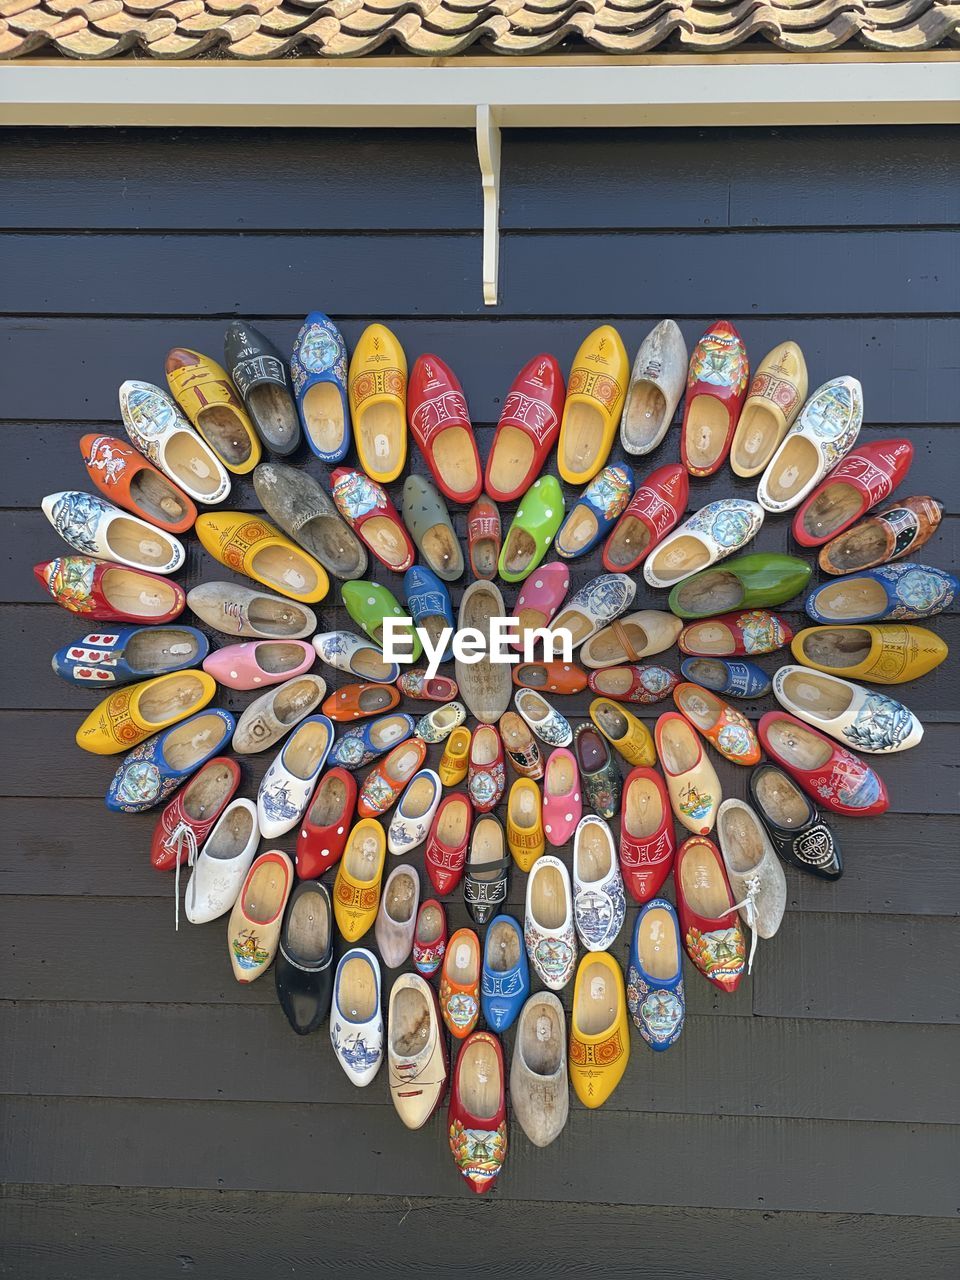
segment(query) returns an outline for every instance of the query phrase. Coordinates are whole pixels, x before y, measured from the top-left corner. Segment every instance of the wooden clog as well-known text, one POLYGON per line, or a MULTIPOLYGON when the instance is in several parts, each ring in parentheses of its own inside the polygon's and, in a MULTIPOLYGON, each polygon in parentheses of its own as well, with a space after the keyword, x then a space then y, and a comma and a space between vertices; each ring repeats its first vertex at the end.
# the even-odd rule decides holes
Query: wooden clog
POLYGON ((869 765, 813 728, 783 711, 771 711, 762 716, 758 726, 760 740, 767 755, 787 772, 809 794, 833 812, 852 817, 867 817, 885 812, 889 807, 889 798, 884 782, 869 765))
POLYGON ((636 584, 627 574, 601 574, 577 590, 564 604, 554 617, 550 627, 552 635, 564 630, 569 633, 574 648, 582 645, 621 615, 632 604, 636 591, 636 584))
POLYGON ((385 662, 381 651, 366 640, 352 633, 340 631, 317 634, 313 639, 313 644, 321 660, 331 666, 368 682, 391 684, 398 679, 400 669, 398 664, 385 662))
POLYGON ((272 688, 248 705, 239 718, 232 745, 237 754, 253 754, 273 746, 298 723, 320 706, 326 691, 326 682, 320 677, 309 673, 288 680, 277 687, 272 688))
POLYGON ((52 657, 52 668, 59 677, 78 685, 122 685, 194 666, 205 660, 210 641, 194 627, 160 626, 128 627, 90 632, 58 650, 52 657))
POLYGON ((212 449, 193 429, 170 397, 153 384, 137 381, 126 381, 119 387, 119 404, 124 427, 133 444, 162 472, 195 502, 214 506, 225 500, 230 492, 231 485, 228 473, 212 449))
POLYGON ((603 1105, 613 1093, 623 1077, 630 1057, 630 1043, 624 979, 618 963, 604 950, 585 954, 578 967, 573 996, 569 1048, 570 1078, 575 1092, 584 1106, 593 1109, 603 1105))
POLYGON ((737 989, 745 969, 746 955, 745 939, 734 908, 736 900, 731 889, 719 850, 713 842, 700 836, 692 836, 682 844, 677 854, 674 877, 680 926, 688 956, 702 975, 723 991, 731 993, 737 989))
POLYGON ((679 681, 679 676, 670 669, 654 664, 631 664, 601 668, 590 672, 588 676, 588 686, 594 693, 616 701, 640 704, 653 704, 668 696, 679 681))
POLYGON ((827 626, 808 628, 797 633, 790 644, 794 658, 803 665, 846 678, 851 677, 877 684, 899 684, 916 679, 939 666, 947 658, 948 648, 944 641, 929 629, 906 625, 827 626))
POLYGON ((524 938, 530 964, 542 983, 552 991, 559 991, 568 983, 574 972, 577 954, 577 941, 573 918, 572 894, 569 873, 561 858, 546 853, 536 860, 528 877, 525 901, 524 938))
MULTIPOLYGON (((172 871, 177 864, 185 864, 202 847, 233 796, 241 780, 241 770, 234 760, 224 757, 211 759, 162 810, 152 836, 150 852, 151 865, 158 871, 172 871)), ((255 831, 259 840, 255 807, 246 801, 253 811, 253 822, 248 837, 255 831)), ((219 914, 223 914, 234 903, 232 898, 219 914)), ((234 899, 241 886, 238 882, 234 890, 234 899)))
POLYGON ((518 620, 518 640, 511 645, 516 651, 523 651, 531 632, 547 626, 558 611, 566 596, 569 585, 570 574, 568 567, 558 561, 539 566, 538 572, 527 578, 518 596, 513 612, 518 620))
POLYGON ((278 1000, 293 1030, 299 1035, 306 1035, 317 1030, 328 1018, 332 998, 333 976, 333 915, 329 893, 326 886, 317 881, 306 880, 299 883, 290 896, 282 925, 274 974, 278 1000))
POLYGON ((386 756, 366 777, 358 797, 357 812, 363 818, 371 818, 385 813, 396 801, 412 777, 422 766, 427 754, 427 747, 419 738, 411 738, 395 746, 386 756))
POLYGON ((501 548, 501 522, 498 509, 488 497, 481 495, 468 512, 467 523, 468 552, 471 570, 476 579, 491 580, 496 576, 498 560, 501 548))
POLYGON ((682 622, 671 614, 657 610, 642 610, 617 619, 589 638, 580 650, 580 658, 584 665, 594 669, 628 662, 635 663, 646 657, 651 657, 671 647, 682 630, 682 622))
POLYGON ((760 760, 760 747, 751 724, 741 713, 709 691, 691 683, 681 683, 673 690, 673 697, 679 711, 725 758, 736 764, 747 766, 755 764, 760 760))
POLYGON ((560 662, 522 663, 514 666, 512 674, 513 683, 518 687, 565 695, 570 695, 583 691, 587 686, 587 673, 577 665, 560 662))
POLYGON ((751 932, 751 943, 746 972, 751 973, 758 938, 770 939, 779 930, 786 906, 787 889, 785 875, 765 829, 758 815, 743 801, 734 798, 723 801, 718 814, 717 833, 729 884, 741 919, 751 932))
POLYGON ((257 799, 258 824, 265 839, 272 840, 278 839, 296 826, 303 817, 333 743, 334 731, 332 723, 323 715, 313 715, 301 721, 270 765, 260 783, 257 799))
POLYGON ((205 582, 190 590, 186 601, 190 609, 207 625, 228 636, 252 637, 266 640, 275 639, 298 640, 316 631, 317 619, 313 611, 305 606, 233 583, 223 582, 205 582))
POLYGON ((468 505, 480 495, 483 475, 468 409, 462 386, 453 371, 437 355, 423 354, 418 357, 411 370, 407 390, 407 415, 411 435, 428 464, 437 483, 448 499, 468 505))
POLYGON ((403 625, 396 630, 394 643, 397 647, 398 657, 402 657, 405 651, 408 660, 416 661, 422 654, 422 644, 415 630, 416 619, 409 621, 409 615, 389 589, 380 583, 367 580, 345 582, 341 588, 341 599, 348 613, 370 639, 377 648, 382 650, 384 645, 384 623, 387 616, 403 621, 403 625))
POLYGON ((155 467, 136 449, 118 438, 106 435, 88 434, 82 437, 79 444, 85 467, 91 479, 104 496, 151 524, 175 534, 184 533, 192 527, 197 515, 196 505, 171 480, 155 467))
POLYGON ((771 680, 758 664, 742 661, 732 661, 716 658, 687 658, 681 664, 681 673, 688 680, 715 693, 740 698, 759 699, 771 691, 771 680))
POLYGON ((509 705, 512 689, 509 664, 491 663, 489 659, 490 627, 492 620, 507 617, 502 595, 494 584, 482 581, 471 584, 462 596, 459 613, 459 631, 473 627, 485 640, 483 655, 478 662, 467 663, 458 658, 455 664, 456 677, 461 695, 471 713, 481 722, 494 725, 509 705))
POLYGON ((893 501, 878 509, 869 517, 836 536, 821 549, 817 560, 822 571, 833 575, 841 575, 872 568, 901 559, 927 542, 939 526, 944 509, 942 503, 930 497, 918 496, 893 501))
POLYGON ((339 860, 345 848, 352 825, 357 795, 357 785, 353 776, 345 769, 335 767, 322 775, 310 800, 298 832, 295 860, 298 876, 302 879, 318 878, 339 860))
POLYGON ((366 1087, 376 1076, 382 1063, 384 1030, 381 1009, 381 974, 378 960, 372 952, 363 948, 352 948, 340 958, 334 979, 330 1023, 330 1037, 335 1055, 348 1078, 356 1087, 366 1087))
POLYGON ((773 688, 774 695, 786 711, 839 741, 845 746, 864 752, 889 754, 909 749, 919 743, 923 735, 923 727, 907 707, 883 694, 869 690, 833 675, 811 671, 807 667, 789 665, 780 668, 774 677, 773 688))
POLYGON ((221 684, 232 689, 247 690, 275 685, 305 674, 316 660, 316 653, 311 644, 304 641, 275 640, 243 643, 218 649, 204 660, 203 669, 221 684))
POLYGON ((234 975, 238 982, 248 984, 260 977, 271 964, 277 952, 283 914, 294 882, 293 866, 287 854, 279 850, 263 852, 251 865, 236 901, 227 926, 228 950, 234 975))
POLYGON ((212 557, 234 571, 245 574, 265 586, 301 603, 315 603, 326 597, 329 587, 329 579, 323 566, 267 522, 246 513, 225 511, 198 516, 195 528, 202 545, 212 557))
POLYGON ((530 728, 541 741, 550 746, 568 746, 572 741, 572 730, 568 721, 544 698, 537 692, 531 689, 520 689, 514 696, 514 703, 518 711, 530 728))
POLYGON ((479 995, 481 960, 481 950, 477 934, 469 929, 460 929, 455 932, 449 940, 444 957, 440 988, 440 1007, 444 1022, 454 1039, 465 1039, 475 1027, 480 1011, 479 995))
POLYGON ((932 566, 913 562, 903 562, 844 576, 814 588, 806 597, 804 609, 813 621, 826 624, 856 624, 923 619, 940 613, 951 606, 960 591, 960 581, 954 575, 932 566))
POLYGON ((450 701, 458 696, 459 688, 456 681, 445 676, 427 677, 426 669, 415 669, 400 675, 397 681, 397 687, 404 696, 416 700, 443 702, 450 701))
POLYGON ((762 476, 757 491, 758 502, 767 510, 778 514, 798 506, 825 475, 850 451, 860 431, 863 414, 862 389, 858 379, 843 375, 821 385, 809 398, 791 429, 782 441, 762 476))
POLYGON ((188 348, 174 348, 166 355, 165 368, 168 385, 181 409, 224 466, 237 474, 247 474, 258 464, 262 453, 261 446, 252 424, 225 370, 211 358, 188 348))
POLYGON ((478 1194, 487 1192, 500 1174, 507 1152, 507 1128, 505 1098, 505 1075, 501 1046, 495 1036, 483 1031, 473 1033, 462 1047, 454 1068, 448 1116, 448 1140, 455 1163, 471 1190, 478 1194))
POLYGON ((555 477, 547 475, 537 479, 522 498, 501 549, 498 564, 499 575, 504 581, 513 583, 523 580, 538 566, 546 554, 563 519, 564 501, 561 487, 555 477))
POLYGON ((572 559, 584 555, 603 539, 626 508, 632 496, 635 481, 630 469, 622 465, 608 466, 604 467, 582 493, 560 528, 556 536, 556 551, 563 559, 572 559))
POLYGON ((384 884, 375 924, 375 936, 380 957, 386 968, 396 969, 405 963, 412 949, 419 898, 419 876, 415 868, 407 864, 402 864, 393 868, 384 884))
POLYGON ((821 819, 817 806, 781 768, 768 762, 762 762, 751 774, 750 793, 753 804, 777 852, 782 859, 800 870, 826 880, 836 880, 844 873, 841 851, 831 830, 821 819))
POLYGON ((619 853, 621 870, 626 889, 638 903, 645 903, 659 892, 673 866, 676 843, 671 805, 663 778, 652 768, 638 767, 631 770, 624 784, 621 811, 619 853))
POLYGON ((692 623, 683 628, 676 641, 681 652, 693 656, 714 657, 747 656, 773 652, 789 644, 794 633, 782 617, 767 611, 758 609, 744 612, 719 615, 706 620, 692 623))
POLYGON ((127 513, 99 496, 76 491, 61 491, 42 498, 41 507, 48 520, 72 549, 132 568, 160 574, 171 574, 182 566, 185 558, 184 548, 178 539, 127 513))
POLYGON ((372 818, 363 818, 351 829, 343 855, 338 863, 333 895, 335 920, 342 937, 349 942, 355 942, 371 928, 375 921, 379 905, 382 875, 386 851, 385 835, 382 826, 372 818))
POLYGON ((574 836, 573 873, 573 891, 575 926, 579 940, 588 951, 599 952, 608 950, 614 943, 624 924, 626 909, 624 890, 613 835, 605 820, 590 813, 580 820, 574 836))
POLYGON ((366 572, 368 562, 366 550, 357 536, 339 515, 334 503, 316 479, 305 472, 283 464, 262 463, 254 470, 253 481, 257 497, 267 513, 280 529, 338 578, 353 579, 360 577, 366 572))
POLYGON ((767 353, 755 371, 739 419, 730 449, 730 461, 733 472, 740 477, 753 477, 765 469, 777 448, 794 422, 807 396, 808 378, 805 360, 800 348, 794 341, 786 341, 767 353))
POLYGON ((495 501, 510 502, 518 500, 541 472, 559 432, 565 394, 564 380, 558 363, 552 355, 541 354, 530 360, 517 375, 504 401, 485 471, 485 490, 495 501))
POLYGON ((438 768, 439 775, 444 787, 454 787, 467 776, 471 739, 471 731, 463 726, 453 730, 447 740, 438 768))
POLYGON ((506 711, 500 719, 499 726, 505 752, 514 770, 522 777, 530 779, 540 779, 543 775, 543 759, 536 741, 530 729, 523 719, 515 711, 506 711))
POLYGON ((695 834, 707 835, 713 828, 722 796, 719 778, 691 724, 676 712, 666 712, 658 718, 655 731, 656 750, 665 776, 671 804, 677 820, 695 834))
POLYGON ((185 915, 191 924, 204 924, 221 917, 233 908, 256 854, 260 838, 255 805, 249 800, 241 798, 233 801, 224 809, 195 860, 184 896, 185 915))
POLYGON ((400 692, 392 686, 371 682, 362 682, 343 686, 330 693, 322 707, 323 713, 335 722, 351 722, 355 720, 379 715, 391 710, 399 704, 400 692))
POLYGON ((315 455, 328 464, 340 463, 347 453, 351 440, 351 427, 347 393, 347 352, 343 337, 336 325, 323 312, 311 312, 305 319, 295 341, 290 366, 298 411, 308 445, 315 455))
POLYGON ((568 484, 580 486, 589 482, 605 463, 620 421, 629 375, 629 360, 619 333, 611 325, 603 325, 592 331, 579 347, 571 367, 559 436, 557 458, 560 475, 568 484))
POLYGON ((404 352, 396 336, 382 324, 370 324, 361 335, 350 361, 348 376, 348 394, 357 452, 362 467, 370 479, 381 484, 390 483, 398 477, 405 463, 407 448, 407 422, 405 408, 407 380, 407 365, 404 352))
POLYGON ((467 717, 466 707, 461 702, 453 702, 433 709, 418 720, 415 730, 416 735, 424 741, 432 744, 444 741, 458 726, 463 724, 467 717))
POLYGON ((582 801, 579 776, 576 758, 568 749, 561 747, 551 752, 547 759, 544 777, 543 821, 545 837, 554 848, 561 848, 573 835, 582 813, 582 801))
POLYGON ((333 500, 340 515, 379 561, 394 572, 402 573, 415 561, 415 551, 409 535, 394 505, 382 487, 358 470, 339 466, 331 474, 333 500))
POLYGON ((179 585, 152 573, 121 567, 84 556, 65 556, 35 565, 33 571, 39 582, 59 606, 93 621, 158 624, 171 622, 179 616, 186 603, 185 594, 179 585))
POLYGON ((434 482, 427 476, 411 475, 404 481, 403 496, 404 518, 414 541, 428 567, 444 581, 454 581, 463 574, 464 560, 459 540, 454 530, 445 504, 434 482))
POLYGON ((521 1012, 515 1038, 510 1078, 510 1098, 513 1115, 532 1144, 542 1148, 548 1146, 560 1135, 567 1121, 569 1109, 565 1013, 559 999, 550 992, 539 992, 527 1000, 521 1012))
POLYGON ((680 464, 669 464, 655 470, 641 483, 607 539, 602 552, 602 563, 609 572, 628 572, 636 568, 675 527, 685 512, 689 492, 688 472, 680 464))
POLYGON ((485 936, 481 986, 481 1007, 485 1021, 492 1030, 501 1034, 513 1025, 530 990, 529 970, 521 927, 511 915, 499 914, 491 922, 485 936))
POLYGON ((228 712, 208 707, 176 725, 146 740, 124 757, 107 790, 106 805, 110 810, 134 813, 142 812, 165 800, 199 768, 224 748, 235 727, 234 717, 228 712))
POLYGON ((414 965, 418 973, 427 978, 434 976, 440 968, 446 949, 448 933, 445 911, 441 903, 431 897, 420 905, 417 917, 412 955, 414 965))
POLYGON ((418 974, 403 974, 393 984, 389 997, 387 1054, 390 1094, 397 1114, 409 1130, 421 1129, 441 1103, 446 1087, 447 1063, 437 1001, 432 989, 418 974))
POLYGON ((691 516, 662 542, 644 563, 644 577, 649 586, 665 589, 729 556, 740 549, 758 533, 764 519, 764 510, 756 503, 743 499, 729 498, 710 503, 691 516))
POLYGON ((692 476, 709 476, 716 472, 727 457, 746 394, 749 370, 745 347, 736 328, 726 319, 713 323, 699 340, 692 353, 688 371, 685 406, 681 431, 681 460, 692 476))
POLYGON ((674 614, 683 619, 701 618, 738 609, 748 609, 781 605, 805 590, 813 568, 807 561, 792 556, 760 552, 734 558, 720 567, 705 570, 677 584, 671 591, 668 603, 674 614))
MULTIPOLYGON (((440 645, 445 629, 450 633, 441 652, 440 662, 452 661, 452 636, 456 627, 449 591, 441 579, 425 566, 415 565, 406 571, 403 581, 404 593, 409 613, 415 628, 426 632, 435 648, 440 645)), ((414 651, 421 645, 418 639, 414 651)))
POLYGON ((653 739, 645 725, 622 705, 605 698, 597 698, 591 702, 589 710, 590 718, 609 743, 632 765, 652 766, 656 761, 656 753, 653 739))
POLYGON ((507 899, 511 858, 507 848, 503 827, 497 818, 487 813, 477 819, 472 829, 470 847, 464 870, 463 889, 464 901, 471 916, 478 925, 487 924, 507 899))
POLYGON ((453 890, 459 884, 463 871, 473 818, 472 807, 468 796, 457 793, 444 797, 434 817, 425 848, 424 861, 427 872, 438 894, 445 895, 453 890))
POLYGON ((216 691, 216 682, 203 671, 190 670, 165 674, 143 682, 116 690, 91 711, 76 733, 76 743, 82 749, 95 754, 115 754, 135 746, 149 737, 197 712, 210 702, 216 691))
POLYGON ((656 898, 646 904, 637 917, 631 943, 627 972, 627 1005, 634 1023, 645 1042, 655 1051, 665 1051, 679 1040, 685 1020, 685 999, 682 966, 682 948, 679 924, 674 905, 665 898, 656 898))
POLYGON ((794 538, 801 546, 820 546, 844 531, 879 502, 885 499, 903 481, 912 463, 913 445, 906 439, 900 438, 867 443, 849 453, 801 505, 794 518, 792 529, 794 538))
POLYGON ((235 320, 228 325, 224 338, 225 365, 231 380, 242 398, 247 413, 262 441, 271 452, 279 456, 286 456, 295 451, 300 442, 300 425, 296 407, 292 398, 290 378, 285 361, 276 347, 259 331, 244 321, 235 320))
POLYGON ((426 840, 441 799, 442 789, 439 777, 432 769, 421 769, 408 783, 392 818, 388 831, 388 848, 391 854, 410 853, 426 840))
POLYGON ((377 718, 364 724, 353 724, 337 739, 331 754, 331 762, 353 770, 360 769, 413 735, 415 724, 413 717, 405 713, 396 713, 377 718))
POLYGON ((473 732, 470 747, 468 770, 468 793, 476 811, 480 813, 489 812, 500 802, 505 786, 505 766, 503 744, 494 725, 480 723, 473 732))
POLYGON ((540 790, 530 778, 520 777, 511 787, 507 809, 507 846, 519 870, 527 875, 535 862, 545 851, 546 846, 542 820, 542 804, 540 790))
POLYGON ((620 439, 625 451, 635 456, 649 453, 658 446, 666 434, 683 393, 687 375, 688 353, 681 331, 672 319, 661 320, 643 339, 634 362, 620 426, 620 439))
POLYGON ((576 728, 574 735, 574 752, 577 762, 586 803, 600 818, 611 819, 619 812, 622 786, 620 771, 604 736, 599 733, 591 723, 581 722, 576 728))

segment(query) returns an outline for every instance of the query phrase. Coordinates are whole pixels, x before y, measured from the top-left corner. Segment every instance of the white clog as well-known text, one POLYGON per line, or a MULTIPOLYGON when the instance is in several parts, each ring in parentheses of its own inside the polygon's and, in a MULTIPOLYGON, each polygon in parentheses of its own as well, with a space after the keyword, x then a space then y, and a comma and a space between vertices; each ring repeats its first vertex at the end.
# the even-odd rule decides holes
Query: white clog
POLYGON ((460 701, 453 701, 433 709, 418 720, 413 734, 427 743, 438 743, 445 740, 453 730, 463 724, 467 717, 467 709, 460 701))
POLYGON ((230 492, 230 480, 227 472, 211 449, 192 427, 169 396, 154 384, 133 380, 122 383, 119 389, 120 412, 127 435, 139 450, 191 498, 206 505, 215 505, 225 500, 230 492))
POLYGON ((661 443, 670 425, 686 384, 688 365, 688 352, 680 329, 672 319, 661 320, 644 338, 633 365, 629 387, 620 423, 620 438, 625 452, 635 456, 648 454, 661 443))
POLYGON ((852 376, 841 376, 823 384, 809 397, 794 425, 782 441, 761 478, 757 494, 759 502, 768 511, 778 513, 795 508, 851 449, 860 431, 863 415, 863 398, 861 383, 852 376))
POLYGON ((375 937, 382 961, 389 969, 396 969, 403 965, 412 952, 420 892, 419 876, 415 866, 402 864, 393 869, 384 884, 375 924, 375 937))
POLYGON ((659 544, 644 563, 644 578, 651 587, 666 589, 739 550, 757 534, 764 520, 764 510, 755 502, 743 499, 723 499, 707 504, 682 524, 659 544))
POLYGON ((62 491, 44 497, 41 504, 44 514, 63 539, 77 551, 119 564, 159 574, 168 574, 180 569, 185 559, 184 547, 177 538, 132 515, 100 497, 79 491, 62 491))
POLYGON ((537 692, 529 689, 518 689, 514 696, 516 709, 535 735, 545 744, 555 747, 566 747, 573 741, 573 733, 569 722, 537 692))
MULTIPOLYGON (((575 592, 565 603, 550 624, 550 634, 554 635, 561 630, 568 631, 575 649, 626 611, 632 603, 636 593, 636 585, 632 578, 625 574, 600 574, 575 592)), ((559 657, 559 653, 555 650, 555 656, 559 657)))
POLYGON ((348 1078, 358 1087, 365 1087, 375 1078, 383 1059, 383 1023, 381 1011, 381 979, 379 963, 373 953, 363 948, 353 948, 345 953, 338 964, 334 980, 330 1024, 330 1035, 335 1054, 348 1078))
POLYGON ((417 974, 401 974, 394 983, 389 997, 387 1054, 390 1095, 400 1119, 410 1130, 420 1129, 441 1102, 446 1087, 447 1061, 435 994, 424 978, 417 974))
POLYGON ((381 650, 365 639, 344 630, 317 634, 313 639, 313 644, 320 659, 329 665, 365 681, 381 683, 393 683, 400 675, 400 665, 385 663, 381 650))
POLYGON ((779 669, 773 680, 773 691, 784 710, 859 752, 890 754, 908 749, 918 744, 923 736, 923 726, 905 705, 881 693, 866 689, 852 682, 798 665, 787 665, 779 669))
POLYGON ((573 977, 577 956, 577 941, 573 918, 572 894, 569 874, 563 862, 553 855, 542 855, 535 863, 528 877, 525 904, 524 941, 530 963, 545 986, 554 991, 561 990, 573 977))
POLYGON ((221 815, 196 858, 185 894, 185 914, 192 924, 202 924, 217 919, 232 909, 255 856, 260 838, 256 807, 251 800, 241 798, 231 802, 221 815))
POLYGON ((387 839, 390 854, 396 854, 412 851, 426 840, 442 797, 442 786, 438 773, 428 768, 416 773, 408 784, 395 811, 389 827, 387 839))
POLYGON ((592 814, 581 819, 574 834, 573 873, 573 900, 576 932, 584 947, 591 951, 606 951, 615 941, 624 923, 626 910, 624 886, 619 867, 616 844, 608 823, 592 814))
POLYGON ((324 715, 315 715, 301 722, 271 764, 260 784, 257 802, 258 821, 262 835, 269 840, 276 839, 292 829, 302 819, 335 737, 333 723, 324 715))
POLYGON ((783 869, 761 820, 750 807, 738 799, 728 799, 720 805, 717 820, 717 836, 735 904, 729 911, 730 916, 736 909, 752 933, 748 969, 748 974, 752 967, 757 937, 769 938, 775 935, 781 924, 786 905, 786 881, 783 869))

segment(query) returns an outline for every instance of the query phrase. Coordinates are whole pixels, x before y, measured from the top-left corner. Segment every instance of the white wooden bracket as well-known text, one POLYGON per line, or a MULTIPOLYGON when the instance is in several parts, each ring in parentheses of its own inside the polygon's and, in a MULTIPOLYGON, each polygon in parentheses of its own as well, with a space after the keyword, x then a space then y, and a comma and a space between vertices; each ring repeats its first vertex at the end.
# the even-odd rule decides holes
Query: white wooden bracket
POLYGON ((482 276, 484 305, 496 306, 498 301, 499 243, 499 206, 501 151, 500 129, 495 110, 487 104, 479 104, 476 108, 476 133, 483 194, 483 233, 482 276))

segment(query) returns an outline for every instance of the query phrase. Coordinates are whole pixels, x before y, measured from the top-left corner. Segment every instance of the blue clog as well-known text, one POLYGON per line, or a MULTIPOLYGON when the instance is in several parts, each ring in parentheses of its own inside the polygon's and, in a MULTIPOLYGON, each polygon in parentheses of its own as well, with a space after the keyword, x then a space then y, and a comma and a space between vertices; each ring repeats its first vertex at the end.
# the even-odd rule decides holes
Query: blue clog
POLYGON ((209 651, 209 640, 195 627, 171 625, 167 626, 131 626, 90 632, 75 642, 59 649, 52 657, 52 671, 69 682, 89 686, 122 685, 159 675, 199 666, 209 651))
POLYGON ((443 581, 431 570, 423 566, 415 565, 406 571, 403 582, 406 601, 415 626, 427 628, 435 643, 439 636, 440 626, 448 626, 451 630, 451 636, 441 658, 441 663, 453 660, 452 640, 457 628, 449 592, 443 581))
POLYGON ((306 318, 296 338, 290 364, 296 403, 305 436, 313 453, 326 463, 334 464, 343 461, 351 442, 351 429, 347 390, 347 350, 342 334, 329 318, 321 312, 311 312, 306 318))
POLYGON ((350 770, 358 769, 378 758, 413 734, 416 721, 410 714, 394 712, 360 724, 351 725, 334 744, 329 756, 330 766, 340 766, 350 770))
POLYGON ((951 574, 934 567, 917 563, 891 564, 837 578, 814 589, 807 595, 804 606, 807 613, 815 622, 827 624, 863 624, 884 621, 922 619, 940 613, 951 605, 960 590, 960 581, 951 574))
POLYGON ((149 809, 166 799, 189 777, 228 744, 236 727, 234 715, 220 709, 208 707, 174 726, 140 744, 124 758, 111 782, 106 795, 106 805, 110 810, 134 813, 149 809))
POLYGON ((685 1016, 685 1000, 682 973, 682 948, 679 924, 674 906, 665 898, 654 898, 645 904, 636 920, 629 954, 627 974, 627 1004, 634 1022, 642 1038, 656 1051, 663 1051, 675 1044, 682 1032, 685 1016))
POLYGON ((732 697, 754 699, 763 697, 770 693, 772 687, 770 678, 757 664, 745 661, 695 657, 690 657, 681 662, 681 672, 687 680, 716 693, 732 697))
POLYGON ((634 478, 631 470, 623 465, 611 465, 603 468, 583 492, 561 526, 554 541, 554 548, 561 557, 568 560, 579 557, 587 553, 605 538, 628 505, 634 493, 634 478))
POLYGON ((503 1033, 513 1024, 530 992, 529 968, 522 931, 517 921, 509 915, 501 914, 492 920, 487 930, 484 949, 481 985, 481 1008, 488 1026, 497 1033, 503 1033))

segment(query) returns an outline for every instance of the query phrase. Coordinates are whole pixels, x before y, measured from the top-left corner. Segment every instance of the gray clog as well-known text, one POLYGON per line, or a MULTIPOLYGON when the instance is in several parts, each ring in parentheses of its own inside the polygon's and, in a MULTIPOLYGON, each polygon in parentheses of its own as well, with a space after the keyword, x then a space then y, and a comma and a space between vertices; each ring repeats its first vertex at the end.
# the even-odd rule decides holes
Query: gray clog
POLYGON ((454 581, 464 573, 464 559, 461 547, 442 496, 432 480, 421 475, 411 475, 405 481, 403 491, 402 518, 429 568, 445 581, 454 581))
POLYGON ((626 452, 635 456, 647 454, 657 447, 666 434, 685 387, 688 367, 688 352, 681 332, 674 320, 666 319, 659 322, 643 340, 635 360, 620 425, 621 442, 626 452))
POLYGON ((305 674, 268 690, 248 706, 238 720, 232 741, 233 750, 239 754, 253 754, 273 746, 297 724, 319 707, 326 693, 326 683, 323 678, 312 674, 305 674))
POLYGON ((311 609, 294 601, 225 581, 214 581, 201 584, 187 592, 187 605, 199 619, 225 635, 270 639, 302 639, 317 630, 317 617, 311 609))
POLYGON ((269 462, 258 465, 253 474, 253 483, 257 496, 270 518, 286 533, 338 578, 353 579, 360 577, 366 572, 368 561, 366 549, 340 516, 331 498, 316 479, 304 471, 282 464, 269 462))

